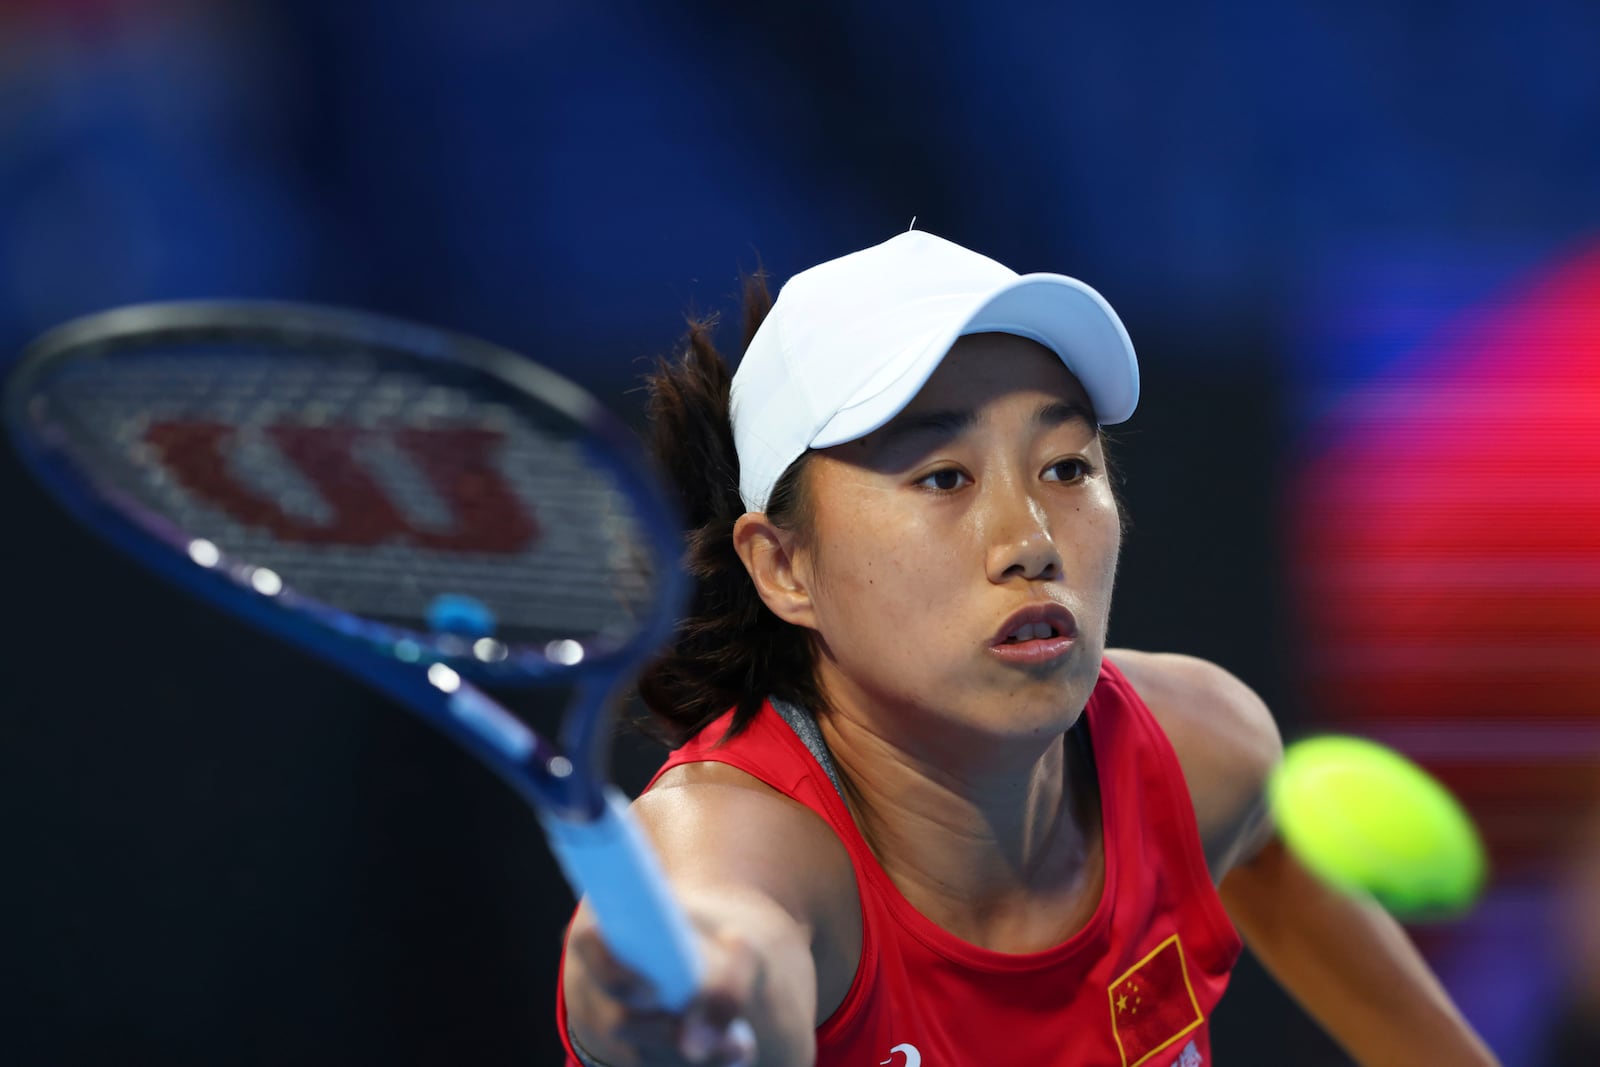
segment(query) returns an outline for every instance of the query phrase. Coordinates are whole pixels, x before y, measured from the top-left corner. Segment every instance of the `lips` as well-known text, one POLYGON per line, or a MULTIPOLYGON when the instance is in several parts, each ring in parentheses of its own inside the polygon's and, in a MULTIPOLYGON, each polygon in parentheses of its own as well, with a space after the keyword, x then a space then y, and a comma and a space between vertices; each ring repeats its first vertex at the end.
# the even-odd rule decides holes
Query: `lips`
POLYGON ((1076 622, 1070 611, 1054 602, 1027 606, 1009 616, 991 639, 988 652, 1002 662, 1015 666, 1032 668, 1051 664, 1063 658, 1073 648, 1077 634, 1076 622))
POLYGON ((997 648, 1073 639, 1077 636, 1076 621, 1071 612, 1061 605, 1053 603, 1039 603, 1024 607, 1006 618, 990 640, 991 647, 997 648))

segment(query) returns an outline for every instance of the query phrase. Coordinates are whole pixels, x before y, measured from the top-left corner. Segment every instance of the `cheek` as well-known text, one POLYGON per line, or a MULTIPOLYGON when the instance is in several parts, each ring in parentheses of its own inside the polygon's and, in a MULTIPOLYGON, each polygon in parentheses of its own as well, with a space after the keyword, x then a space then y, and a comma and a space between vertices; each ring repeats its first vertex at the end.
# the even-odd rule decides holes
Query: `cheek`
POLYGON ((1072 517, 1069 539, 1063 543, 1058 540, 1067 570, 1068 582, 1086 601, 1083 606, 1097 614, 1102 629, 1109 613, 1121 549, 1121 518, 1112 495, 1107 489, 1103 495, 1096 494, 1092 504, 1085 502, 1072 517))
POLYGON ((825 598, 842 605, 870 605, 883 609, 935 602, 947 589, 954 564, 953 554, 918 531, 893 526, 870 529, 861 527, 820 547, 817 583, 825 598))
POLYGON ((1114 496, 1107 485, 1101 484, 1074 505, 1070 513, 1062 517, 1061 529, 1065 531, 1076 553, 1089 560, 1112 569, 1120 552, 1121 534, 1121 516, 1114 496))
POLYGON ((924 642, 951 614, 959 589, 964 555, 947 534, 925 529, 907 516, 896 516, 881 508, 866 508, 817 516, 811 585, 818 624, 824 638, 862 640, 875 644, 908 646, 907 635, 913 630, 924 642))

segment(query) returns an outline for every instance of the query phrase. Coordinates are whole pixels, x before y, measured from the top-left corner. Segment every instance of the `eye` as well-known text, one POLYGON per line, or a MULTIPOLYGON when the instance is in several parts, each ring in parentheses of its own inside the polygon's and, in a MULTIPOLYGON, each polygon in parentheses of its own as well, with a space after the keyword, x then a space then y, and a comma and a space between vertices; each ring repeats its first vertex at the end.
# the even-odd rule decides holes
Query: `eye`
POLYGON ((927 473, 913 484, 917 486, 944 493, 953 492, 971 481, 970 477, 958 468, 944 468, 927 473))
POLYGON ((1046 468, 1043 474, 1044 480, 1070 483, 1086 479, 1094 473, 1094 467, 1087 461, 1077 456, 1056 461, 1046 468))

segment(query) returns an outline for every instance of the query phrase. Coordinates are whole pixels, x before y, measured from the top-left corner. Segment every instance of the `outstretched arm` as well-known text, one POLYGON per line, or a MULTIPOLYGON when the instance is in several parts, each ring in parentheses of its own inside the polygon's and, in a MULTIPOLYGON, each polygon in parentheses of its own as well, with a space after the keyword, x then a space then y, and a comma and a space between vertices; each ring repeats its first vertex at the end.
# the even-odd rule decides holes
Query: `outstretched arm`
POLYGON ((1458 1010, 1400 925, 1375 902, 1351 897, 1327 886, 1313 875, 1274 837, 1247 861, 1233 868, 1220 887, 1227 909, 1250 948, 1283 987, 1364 1067, 1383 1067, 1435 1063, 1458 1065, 1492 1065, 1498 1062, 1458 1010))
POLYGON ((1112 655, 1161 723, 1183 766, 1213 878, 1219 882, 1223 902, 1248 946, 1284 988, 1363 1067, 1411 1067, 1416 1064, 1495 1065, 1497 1060, 1462 1016, 1400 925, 1375 903, 1333 890, 1310 873, 1278 839, 1265 802, 1266 779, 1282 757, 1282 742, 1271 712, 1253 691, 1222 668, 1192 657, 1117 650, 1112 655))

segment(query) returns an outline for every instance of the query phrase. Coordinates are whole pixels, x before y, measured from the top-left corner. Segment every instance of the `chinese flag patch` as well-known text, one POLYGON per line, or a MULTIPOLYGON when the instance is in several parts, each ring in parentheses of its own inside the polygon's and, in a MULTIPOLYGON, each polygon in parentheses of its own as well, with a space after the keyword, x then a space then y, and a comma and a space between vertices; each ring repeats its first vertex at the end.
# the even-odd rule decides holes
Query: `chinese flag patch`
POLYGON ((1202 1024, 1203 1018, 1189 981, 1180 938, 1174 934, 1108 987, 1114 1035, 1121 1053, 1123 1067, 1136 1067, 1202 1024))

